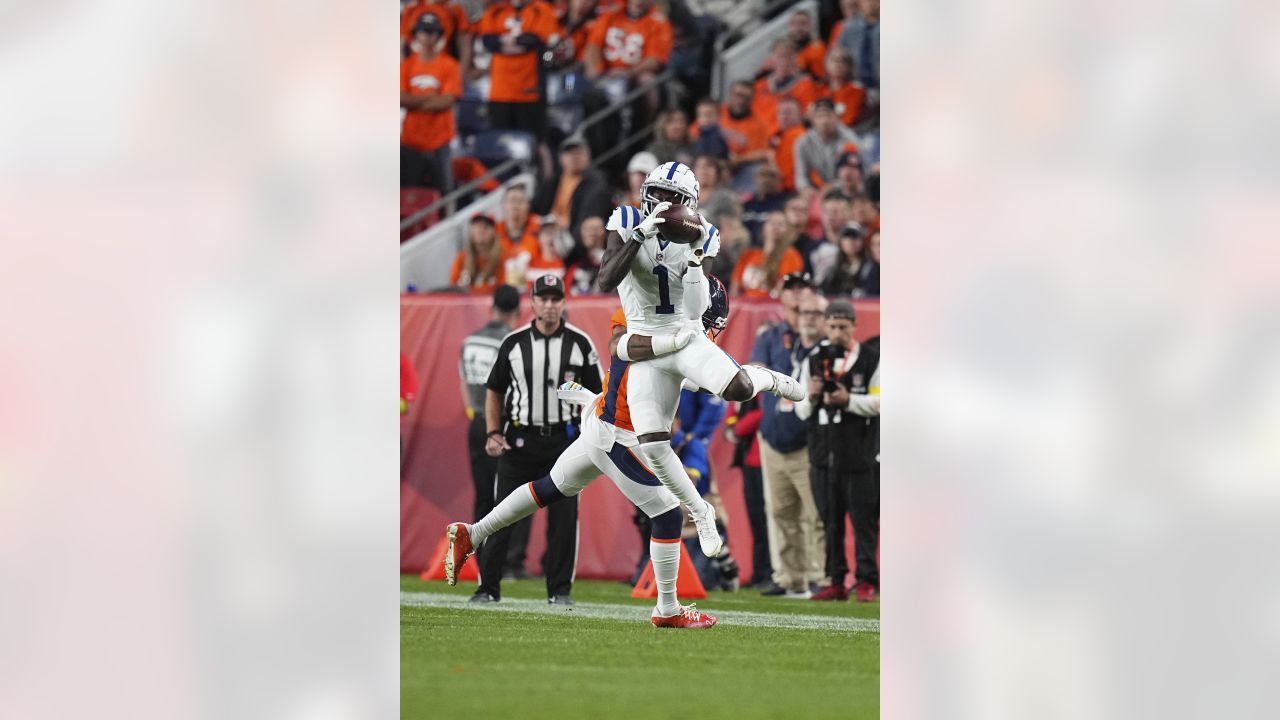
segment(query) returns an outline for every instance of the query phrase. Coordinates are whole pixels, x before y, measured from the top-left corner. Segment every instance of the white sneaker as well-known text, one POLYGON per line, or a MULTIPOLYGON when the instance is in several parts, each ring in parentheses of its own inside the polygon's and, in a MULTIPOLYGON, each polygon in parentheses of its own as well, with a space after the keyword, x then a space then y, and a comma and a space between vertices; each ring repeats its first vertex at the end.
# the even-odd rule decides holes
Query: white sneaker
POLYGON ((807 395, 802 385, 796 380, 789 375, 774 371, 769 371, 775 376, 775 385, 773 392, 781 397, 795 402, 799 402, 805 399, 807 395))
POLYGON ((705 512, 701 515, 690 512, 698 531, 700 546, 703 553, 709 558, 714 558, 719 556, 723 550, 723 542, 717 529, 715 521, 716 516, 714 507, 704 501, 705 512))

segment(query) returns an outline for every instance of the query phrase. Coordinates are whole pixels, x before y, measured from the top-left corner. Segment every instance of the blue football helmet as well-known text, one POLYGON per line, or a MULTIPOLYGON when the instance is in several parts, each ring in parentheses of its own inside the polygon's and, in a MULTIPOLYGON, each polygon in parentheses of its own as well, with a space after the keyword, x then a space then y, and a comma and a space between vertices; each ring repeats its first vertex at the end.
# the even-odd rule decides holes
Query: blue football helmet
POLYGON ((709 284, 710 294, 710 304, 702 317, 702 324, 709 335, 713 340, 726 328, 729 311, 729 303, 727 291, 722 281, 714 275, 707 274, 706 277, 709 284))

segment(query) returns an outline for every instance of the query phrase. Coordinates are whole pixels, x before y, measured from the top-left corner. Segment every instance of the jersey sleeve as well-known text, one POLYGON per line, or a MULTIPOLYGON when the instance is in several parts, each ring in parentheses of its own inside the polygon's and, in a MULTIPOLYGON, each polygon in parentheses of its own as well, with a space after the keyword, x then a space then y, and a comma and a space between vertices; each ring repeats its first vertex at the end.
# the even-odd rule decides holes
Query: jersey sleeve
POLYGON ((461 4, 455 3, 449 6, 451 10, 456 33, 468 33, 473 32, 474 27, 470 20, 464 7, 461 4))
POLYGON ((455 258, 451 268, 450 277, 450 285, 457 285, 460 278, 464 262, 465 250, 463 251, 459 251, 455 258))
POLYGON ((610 321, 610 334, 612 335, 619 327, 626 331, 627 327, 624 308, 619 307, 613 314, 610 321))
POLYGON ((802 272, 804 268, 804 260, 800 253, 794 248, 788 248, 788 251, 784 254, 782 262, 780 263, 779 274, 783 276, 793 273, 802 272))
POLYGON ((486 388, 504 394, 511 384, 511 371, 509 355, 512 340, 510 338, 502 343, 486 383, 486 388))
POLYGON ((607 16, 591 23, 587 38, 587 44, 598 49, 603 49, 608 28, 608 23, 609 17, 607 16))
POLYGON ((584 354, 587 359, 585 373, 583 377, 579 380, 579 384, 598 394, 604 390, 601 376, 599 355, 590 337, 584 335, 584 354))
POLYGON ((407 59, 400 62, 400 93, 407 93, 411 92, 410 87, 410 78, 411 74, 410 65, 410 60, 407 59))

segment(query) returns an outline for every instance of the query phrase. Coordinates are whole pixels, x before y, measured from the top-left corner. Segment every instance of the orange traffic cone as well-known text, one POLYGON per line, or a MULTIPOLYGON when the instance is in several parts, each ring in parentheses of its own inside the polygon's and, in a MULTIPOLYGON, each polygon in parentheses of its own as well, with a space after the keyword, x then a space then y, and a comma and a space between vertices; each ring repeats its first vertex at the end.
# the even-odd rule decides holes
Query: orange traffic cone
MULTIPOLYGON (((687 552, 682 548, 680 555, 680 564, 677 576, 677 595, 681 600, 688 599, 704 599, 708 597, 707 593, 701 582, 696 569, 692 563, 687 552)), ((654 598, 658 596, 652 561, 650 561, 633 590, 631 598, 654 598)))
MULTIPOLYGON (((445 580, 444 562, 448 549, 447 530, 430 559, 430 563, 420 576, 421 580, 445 580)), ((464 562, 463 566, 458 572, 457 581, 470 580, 478 580, 478 568, 476 558, 474 554, 464 562)))

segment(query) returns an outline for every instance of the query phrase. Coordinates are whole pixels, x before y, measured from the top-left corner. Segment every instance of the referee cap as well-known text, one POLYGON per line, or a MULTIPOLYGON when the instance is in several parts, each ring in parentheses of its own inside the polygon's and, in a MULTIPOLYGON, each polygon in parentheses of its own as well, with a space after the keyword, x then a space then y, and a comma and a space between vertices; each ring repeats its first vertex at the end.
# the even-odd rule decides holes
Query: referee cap
POLYGON ((533 284, 532 295, 536 296, 546 294, 557 295, 562 298, 565 296, 564 284, 561 278, 553 274, 548 273, 538 277, 533 284))

